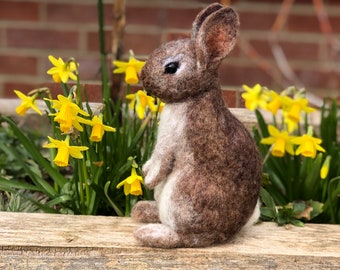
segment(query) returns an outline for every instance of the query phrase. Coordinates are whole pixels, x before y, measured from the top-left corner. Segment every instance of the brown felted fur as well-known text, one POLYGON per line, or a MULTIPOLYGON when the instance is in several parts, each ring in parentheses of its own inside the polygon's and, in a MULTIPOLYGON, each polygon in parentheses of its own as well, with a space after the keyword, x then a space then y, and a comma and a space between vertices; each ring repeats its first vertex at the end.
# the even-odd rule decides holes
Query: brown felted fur
POLYGON ((132 217, 141 222, 150 223, 142 226, 135 231, 135 237, 146 246, 166 248, 183 247, 200 247, 228 241, 232 237, 250 220, 257 204, 262 173, 261 159, 256 146, 247 130, 228 110, 223 100, 218 80, 218 68, 221 62, 234 47, 239 26, 238 15, 230 8, 215 3, 199 13, 193 25, 192 38, 170 42, 155 50, 148 59, 141 76, 145 89, 152 95, 160 98, 166 102, 161 116, 156 146, 151 157, 143 168, 146 175, 145 184, 150 188, 155 188, 155 202, 138 202, 133 210, 132 217))

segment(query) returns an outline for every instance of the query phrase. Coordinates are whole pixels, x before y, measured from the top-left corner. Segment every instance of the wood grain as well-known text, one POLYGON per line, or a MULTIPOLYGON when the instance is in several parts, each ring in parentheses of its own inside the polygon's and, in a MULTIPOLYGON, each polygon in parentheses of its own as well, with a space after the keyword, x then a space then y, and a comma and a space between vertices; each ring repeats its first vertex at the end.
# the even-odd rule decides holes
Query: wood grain
POLYGON ((274 269, 340 269, 340 226, 336 225, 307 224, 304 228, 294 227, 279 227, 273 223, 262 223, 249 229, 227 244, 201 249, 182 249, 166 250, 141 247, 133 237, 133 230, 139 225, 129 218, 108 217, 16 213, 0 212, 0 269, 129 269, 274 269))

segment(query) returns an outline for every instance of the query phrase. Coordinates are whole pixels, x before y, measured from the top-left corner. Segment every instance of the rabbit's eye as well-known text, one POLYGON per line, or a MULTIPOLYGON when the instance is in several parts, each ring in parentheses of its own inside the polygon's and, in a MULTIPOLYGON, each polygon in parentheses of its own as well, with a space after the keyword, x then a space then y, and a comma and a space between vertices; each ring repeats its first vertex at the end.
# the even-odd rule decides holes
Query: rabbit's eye
POLYGON ((176 72, 179 67, 179 62, 171 62, 165 65, 165 69, 164 73, 167 74, 172 74, 176 73, 176 72))

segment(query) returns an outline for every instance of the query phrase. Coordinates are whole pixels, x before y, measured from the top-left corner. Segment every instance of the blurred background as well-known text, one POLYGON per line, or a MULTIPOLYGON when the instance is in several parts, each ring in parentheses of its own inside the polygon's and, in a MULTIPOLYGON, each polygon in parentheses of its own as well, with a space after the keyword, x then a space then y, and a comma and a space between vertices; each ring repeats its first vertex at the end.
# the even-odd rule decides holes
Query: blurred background
MULTIPOLYGON (((238 43, 233 51, 223 63, 220 70, 220 78, 226 101, 230 107, 243 107, 240 97, 242 83, 251 86, 257 83, 272 89, 279 91, 290 85, 306 88, 310 101, 316 105, 320 104, 323 97, 340 97, 340 0, 233 0, 229 1, 225 0, 220 2, 234 7, 240 15, 241 27, 238 43)), ((73 56, 80 64, 80 76, 82 81, 90 85, 97 85, 100 81, 100 62, 98 32, 97 0, 0 0, 0 98, 14 97, 13 89, 17 89, 25 93, 35 88, 53 82, 46 72, 51 66, 47 56, 51 55, 65 59, 73 56)), ((104 0, 105 6, 104 19, 106 35, 105 48, 110 69, 112 59, 127 59, 129 50, 133 50, 137 59, 144 60, 158 45, 171 40, 190 36, 192 22, 199 11, 214 1, 194 0, 104 0)), ((112 91, 117 91, 121 77, 111 79, 116 81, 112 91)), ((89 88, 95 97, 100 91, 98 87, 89 88)))

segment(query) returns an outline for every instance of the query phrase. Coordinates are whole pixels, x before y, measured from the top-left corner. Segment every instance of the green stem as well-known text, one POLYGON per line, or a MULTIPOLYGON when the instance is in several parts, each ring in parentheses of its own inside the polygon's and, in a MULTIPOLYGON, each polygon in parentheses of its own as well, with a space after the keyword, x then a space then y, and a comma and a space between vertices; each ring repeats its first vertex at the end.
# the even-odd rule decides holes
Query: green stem
POLYGON ((82 168, 83 172, 82 174, 84 178, 83 177, 83 181, 85 186, 85 192, 86 196, 85 201, 86 199, 86 204, 84 208, 85 209, 87 209, 86 212, 89 213, 93 210, 89 208, 91 200, 91 192, 88 181, 88 175, 86 166, 86 162, 84 158, 82 160, 82 168))
POLYGON ((64 96, 68 96, 69 92, 67 85, 68 84, 62 83, 61 82, 61 86, 63 91, 64 96))
MULTIPOLYGON (((86 151, 86 160, 91 161, 91 168, 90 175, 91 179, 88 178, 88 174, 86 171, 86 177, 87 175, 86 182, 86 186, 87 206, 87 214, 93 215, 96 214, 95 206, 96 202, 96 191, 90 187, 94 183, 96 186, 98 183, 98 178, 99 178, 101 174, 97 174, 100 169, 96 168, 96 164, 95 166, 92 161, 91 156, 95 157, 98 152, 97 150, 98 144, 95 145, 96 150, 90 153, 90 151, 86 151)), ((95 159, 95 161, 99 161, 100 159, 99 160, 95 159)))
POLYGON ((264 166, 268 159, 271 153, 271 148, 272 150, 273 144, 268 150, 264 158, 263 159, 262 165, 264 166))
POLYGON ((284 168, 287 168, 286 179, 286 189, 288 201, 290 202, 294 199, 293 196, 293 176, 292 176, 294 169, 294 167, 290 159, 290 155, 286 155, 283 157, 284 163, 284 168))
POLYGON ((131 209, 130 208, 130 196, 132 195, 127 195, 126 198, 126 203, 125 216, 128 216, 126 217, 130 216, 131 209))
POLYGON ((109 100, 111 96, 110 94, 110 90, 108 82, 108 78, 106 61, 105 44, 105 40, 103 12, 103 5, 102 0, 98 0, 97 4, 98 14, 99 35, 100 56, 101 62, 101 69, 102 83, 103 83, 102 87, 103 99, 107 101, 109 100))
POLYGON ((84 182, 84 178, 82 166, 82 162, 80 159, 78 162, 78 174, 79 186, 78 191, 79 189, 80 203, 80 211, 82 214, 84 213, 85 203, 84 189, 83 188, 84 182))
POLYGON ((111 205, 118 216, 123 217, 124 215, 123 213, 116 204, 116 203, 113 202, 110 197, 108 193, 108 190, 110 186, 111 182, 109 181, 105 184, 104 189, 104 193, 107 199, 111 205))
POLYGON ((330 189, 332 183, 336 181, 339 181, 340 180, 340 176, 334 178, 329 181, 328 190, 328 198, 330 207, 331 219, 331 223, 334 224, 336 223, 336 215, 334 210, 334 206, 332 202, 332 198, 331 198, 332 196, 331 191, 332 193, 331 187, 330 189))

